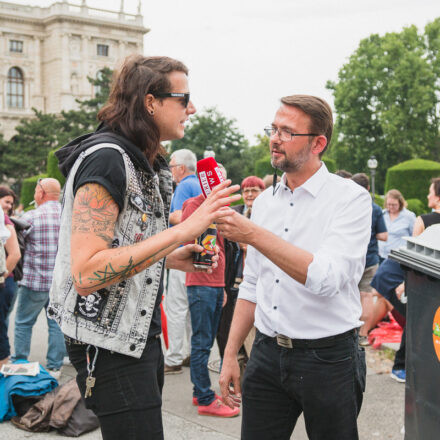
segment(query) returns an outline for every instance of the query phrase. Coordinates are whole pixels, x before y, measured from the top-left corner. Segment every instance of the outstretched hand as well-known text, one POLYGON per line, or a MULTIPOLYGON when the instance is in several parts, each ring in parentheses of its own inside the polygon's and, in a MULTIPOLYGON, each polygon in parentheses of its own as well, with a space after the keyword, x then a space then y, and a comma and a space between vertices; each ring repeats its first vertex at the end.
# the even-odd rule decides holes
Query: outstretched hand
POLYGON ((194 252, 199 252, 199 253, 203 251, 203 247, 199 245, 195 244, 187 244, 187 245, 180 247, 176 249, 171 253, 167 256, 166 263, 167 268, 175 269, 180 270, 186 272, 204 272, 209 274, 213 272, 211 271, 218 266, 219 253, 219 249, 216 245, 215 249, 215 253, 212 257, 213 265, 205 268, 196 268, 193 263, 193 258, 194 252))
POLYGON ((254 235, 254 230, 256 226, 252 221, 248 219, 244 216, 232 210, 233 212, 231 215, 220 218, 217 222, 217 228, 220 233, 229 240, 241 243, 242 244, 250 244, 254 235))

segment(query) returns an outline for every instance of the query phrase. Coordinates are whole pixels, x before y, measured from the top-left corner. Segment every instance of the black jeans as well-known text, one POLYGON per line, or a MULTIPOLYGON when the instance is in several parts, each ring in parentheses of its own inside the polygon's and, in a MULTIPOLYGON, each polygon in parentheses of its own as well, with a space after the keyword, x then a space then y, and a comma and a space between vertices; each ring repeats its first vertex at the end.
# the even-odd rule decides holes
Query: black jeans
MULTIPOLYGON (((141 358, 139 359, 102 349, 99 349, 94 376, 96 380, 91 396, 85 399, 86 407, 92 410, 98 417, 100 422, 102 435, 104 440, 163 440, 163 432, 161 408, 162 402, 162 390, 164 382, 164 365, 160 339, 153 338, 148 340, 141 358)), ((86 345, 72 344, 66 343, 67 350, 71 361, 77 372, 77 382, 82 396, 84 396, 87 373, 86 352, 86 345)), ((90 351, 91 361, 95 353, 93 346, 90 351)))
POLYGON ((257 331, 250 359, 245 370, 243 387, 242 440, 289 440, 298 418, 303 411, 307 433, 310 440, 358 440, 357 419, 362 403, 366 375, 365 352, 357 343, 357 334, 348 335, 347 338, 335 341, 333 346, 324 348, 285 348, 278 346, 274 340, 257 331))

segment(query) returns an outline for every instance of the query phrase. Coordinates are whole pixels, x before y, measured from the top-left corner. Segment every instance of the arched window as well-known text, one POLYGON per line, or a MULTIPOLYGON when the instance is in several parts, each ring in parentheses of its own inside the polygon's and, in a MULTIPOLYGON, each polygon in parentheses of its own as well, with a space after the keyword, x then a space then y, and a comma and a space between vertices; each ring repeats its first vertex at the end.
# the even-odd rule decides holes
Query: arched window
POLYGON ((18 67, 13 67, 8 71, 7 82, 7 106, 11 108, 24 108, 24 79, 22 71, 18 67))

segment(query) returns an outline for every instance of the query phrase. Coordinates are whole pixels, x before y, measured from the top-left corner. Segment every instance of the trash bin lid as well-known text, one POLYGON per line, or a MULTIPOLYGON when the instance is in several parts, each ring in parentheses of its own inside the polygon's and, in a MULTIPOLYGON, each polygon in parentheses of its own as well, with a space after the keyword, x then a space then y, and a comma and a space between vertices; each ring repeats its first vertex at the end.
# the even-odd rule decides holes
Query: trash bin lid
POLYGON ((390 257, 403 265, 422 272, 440 279, 440 224, 435 224, 425 229, 423 233, 416 237, 403 237, 407 242, 406 247, 402 247, 397 250, 391 250, 390 257))

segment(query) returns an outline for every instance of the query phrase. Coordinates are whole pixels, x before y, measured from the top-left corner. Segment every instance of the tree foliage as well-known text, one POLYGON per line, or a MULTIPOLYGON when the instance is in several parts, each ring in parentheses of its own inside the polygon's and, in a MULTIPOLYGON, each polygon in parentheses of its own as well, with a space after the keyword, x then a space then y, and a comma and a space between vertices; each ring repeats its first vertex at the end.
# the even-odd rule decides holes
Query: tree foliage
POLYGON ((437 105, 440 88, 439 76, 440 70, 440 18, 426 26, 424 33, 420 34, 415 26, 404 28, 400 33, 389 33, 383 36, 374 34, 360 42, 359 46, 339 72, 337 81, 327 83, 327 88, 333 91, 337 116, 335 130, 337 134, 328 155, 335 159, 339 168, 343 168, 354 172, 368 172, 367 161, 371 155, 375 155, 379 163, 377 174, 377 187, 382 191, 387 168, 400 162, 413 158, 440 160, 439 114, 437 105))
POLYGON ((211 148, 215 154, 216 160, 224 165, 228 173, 228 177, 235 183, 240 183, 243 176, 244 164, 243 153, 248 148, 248 143, 243 134, 238 130, 234 119, 229 119, 218 111, 215 107, 210 107, 194 116, 185 131, 185 135, 182 139, 176 140, 171 142, 171 152, 181 149, 186 148, 192 151, 196 154, 198 160, 202 159, 204 151, 211 148))
POLYGON ((88 77, 89 81, 95 88, 96 93, 94 98, 82 101, 78 100, 79 110, 62 111, 60 115, 49 114, 33 109, 35 115, 30 119, 23 119, 16 128, 17 133, 10 141, 6 142, 0 139, 1 154, 0 167, 0 179, 2 175, 20 181, 24 178, 46 172, 48 154, 51 150, 61 147, 71 139, 94 129, 97 124, 97 113, 108 97, 112 72, 110 68, 104 68, 97 79, 88 77))

